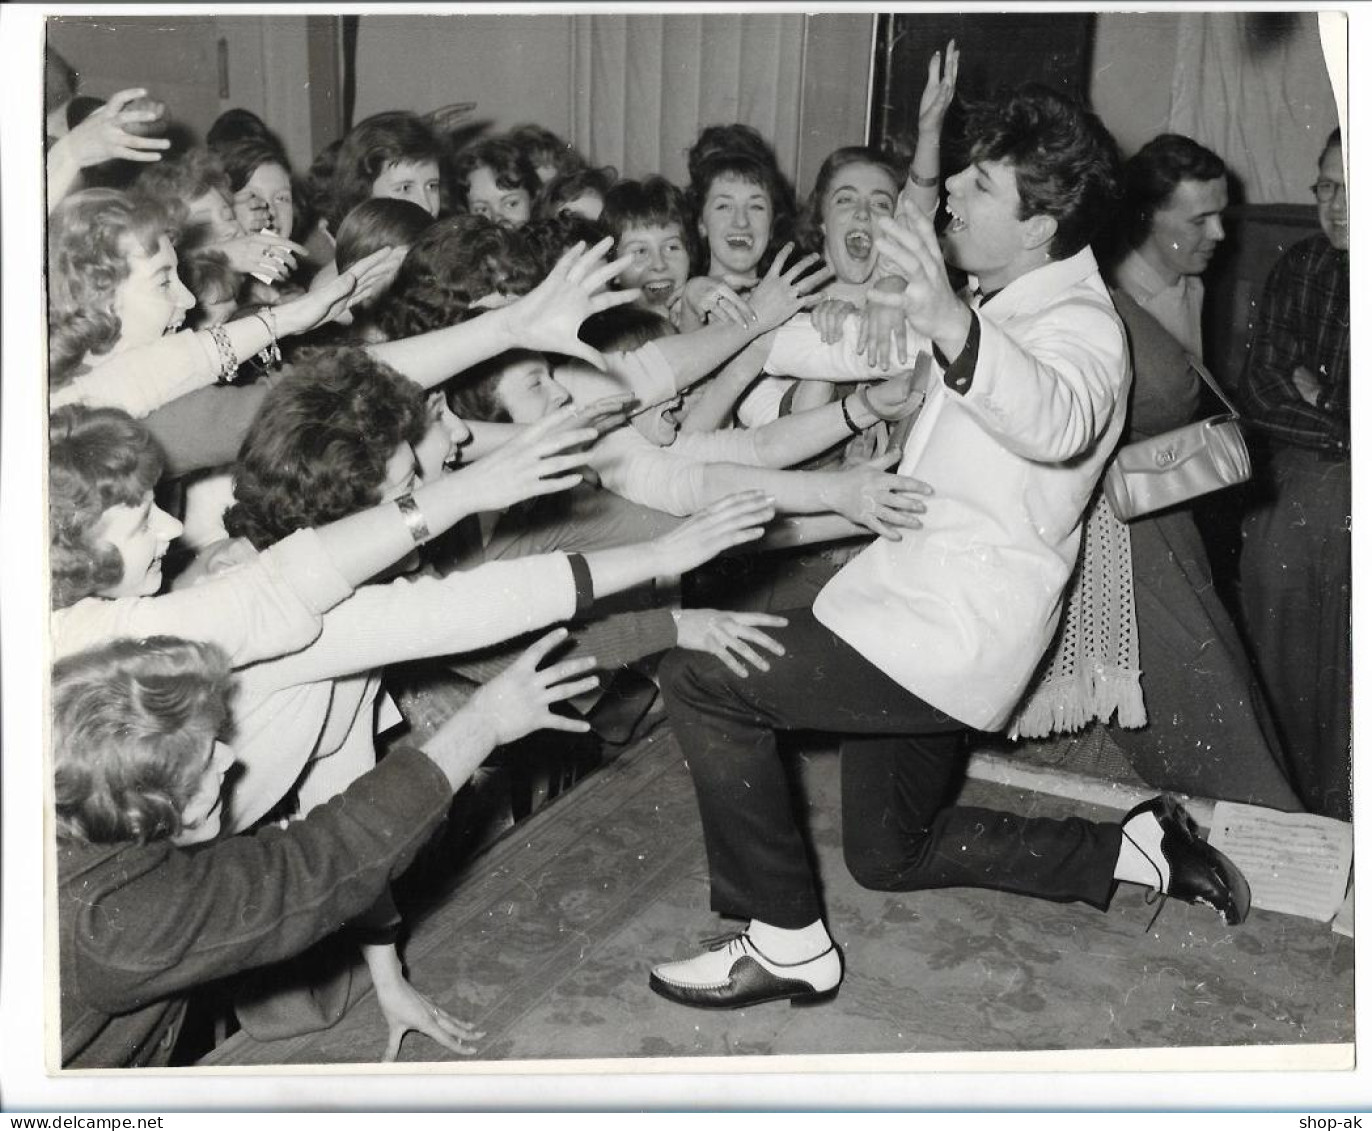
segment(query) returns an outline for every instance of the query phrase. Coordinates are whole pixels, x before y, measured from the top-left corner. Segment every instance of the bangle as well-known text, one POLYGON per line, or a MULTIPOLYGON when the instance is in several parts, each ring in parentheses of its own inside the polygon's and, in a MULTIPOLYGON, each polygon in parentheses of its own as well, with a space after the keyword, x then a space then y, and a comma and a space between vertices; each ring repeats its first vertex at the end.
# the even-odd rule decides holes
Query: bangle
POLYGON ((940 178, 937 174, 930 177, 921 176, 910 170, 908 176, 910 181, 916 186, 922 188, 932 188, 937 187, 940 183, 940 178))
POLYGON ((239 360, 225 329, 221 326, 208 327, 208 332, 218 352, 219 366, 216 376, 216 383, 222 385, 230 384, 236 375, 239 360))
POLYGON ((592 576, 584 556, 578 553, 568 553, 567 557, 573 577, 575 589, 575 619, 581 619, 588 615, 594 604, 594 593, 592 576))
POLYGON ((279 346, 275 314, 269 307, 264 311, 254 311, 252 317, 257 318, 267 330, 270 338, 269 344, 259 351, 257 356, 264 366, 279 365, 282 361, 282 353, 279 346))
POLYGON ((432 536, 428 524, 419 506, 411 494, 405 494, 394 501, 416 546, 423 546, 432 536))
MULTIPOLYGON (((847 403, 848 397, 844 396, 840 402, 844 422, 853 435, 860 435, 863 430, 855 422, 850 414, 847 403)), ((872 407, 866 399, 865 388, 859 395, 868 409, 872 412, 872 407)), ((880 414, 872 413, 880 419, 880 414)))
POLYGON ((891 422, 901 419, 900 415, 891 416, 878 411, 871 401, 869 394, 869 386, 863 385, 858 392, 859 399, 869 412, 880 421, 891 422))

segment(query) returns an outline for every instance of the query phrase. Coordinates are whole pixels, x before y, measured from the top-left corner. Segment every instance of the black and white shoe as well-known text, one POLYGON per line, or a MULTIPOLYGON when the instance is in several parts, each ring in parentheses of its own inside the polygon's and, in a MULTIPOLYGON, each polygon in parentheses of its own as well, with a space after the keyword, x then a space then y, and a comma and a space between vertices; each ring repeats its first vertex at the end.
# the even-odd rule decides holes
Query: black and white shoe
POLYGON ((842 961, 837 947, 832 942, 822 954, 800 963, 780 963, 769 958, 758 949, 746 931, 705 941, 708 949, 693 958, 656 966, 650 976, 650 988, 664 998, 687 1006, 710 1009, 733 1009, 788 998, 793 1006, 817 1004, 834 999, 842 978, 842 961))
POLYGON ((1251 902, 1250 886, 1242 873, 1228 857, 1202 839, 1194 821, 1174 796, 1163 795, 1133 808, 1123 821, 1125 837, 1133 841, 1128 830, 1129 822, 1139 817, 1152 818, 1161 829, 1161 861, 1151 861, 1159 872, 1157 889, 1161 896, 1209 906, 1220 914, 1228 925, 1239 925, 1247 917, 1251 902))

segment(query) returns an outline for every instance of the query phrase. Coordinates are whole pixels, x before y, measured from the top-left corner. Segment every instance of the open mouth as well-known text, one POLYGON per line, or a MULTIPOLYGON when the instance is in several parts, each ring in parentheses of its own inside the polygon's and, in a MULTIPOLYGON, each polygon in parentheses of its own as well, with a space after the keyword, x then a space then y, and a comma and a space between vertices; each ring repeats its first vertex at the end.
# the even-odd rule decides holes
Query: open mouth
POLYGON ((665 304, 670 298, 676 286, 671 279, 643 283, 640 289, 645 298, 652 303, 658 305, 665 304))
POLYGON ((870 257, 873 247, 873 241, 870 233, 861 230, 848 233, 844 239, 844 247, 848 255, 855 260, 864 261, 870 257))
POLYGON ((949 234, 956 233, 964 230, 968 227, 966 220, 956 213, 949 202, 945 207, 950 219, 945 231, 949 234))
POLYGON ((734 250, 745 251, 751 251, 754 246, 754 239, 750 234, 744 233, 729 234, 725 238, 726 246, 734 250))

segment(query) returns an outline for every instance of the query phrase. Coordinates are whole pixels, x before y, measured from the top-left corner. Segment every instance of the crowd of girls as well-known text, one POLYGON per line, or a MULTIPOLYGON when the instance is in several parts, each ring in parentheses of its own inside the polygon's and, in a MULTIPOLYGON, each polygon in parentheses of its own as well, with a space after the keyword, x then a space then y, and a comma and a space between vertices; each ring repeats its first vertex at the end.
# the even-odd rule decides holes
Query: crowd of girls
MULTIPOLYGON (((745 124, 707 126, 689 152, 689 183, 622 178, 536 125, 454 146, 442 117, 398 109, 366 118, 297 169, 269 125, 244 109, 222 114, 199 144, 177 150, 162 136, 174 110, 135 88, 100 102, 75 97, 74 73, 49 59, 48 262, 53 729, 64 1065, 91 1067, 168 1063, 195 987, 256 972, 235 998, 239 1023, 264 1036, 332 1023, 348 996, 271 971, 343 927, 363 954, 389 1031, 376 1052, 390 1060, 411 1030, 460 1055, 480 1051, 481 1032, 410 986, 400 956, 400 918, 388 890, 442 820, 450 798, 494 750, 538 729, 594 731, 603 694, 620 672, 675 647, 712 654, 738 676, 768 669, 784 617, 728 599, 727 584, 665 584, 746 548, 756 570, 786 571, 794 547, 912 537, 939 488, 893 471, 930 379, 930 347, 889 300, 906 282, 878 248, 885 228, 938 210, 942 122, 955 94, 958 52, 952 43, 931 62, 912 159, 853 144, 834 151, 801 201, 766 139, 745 124), (391 668, 420 663, 453 692, 442 724, 398 730, 391 668)), ((1211 793, 1295 807, 1273 748, 1249 751, 1257 770, 1210 781, 1211 793)), ((1187 778, 1168 758, 1141 757, 1141 770, 1187 778)), ((806 565, 831 574, 842 557, 818 556, 806 565)))

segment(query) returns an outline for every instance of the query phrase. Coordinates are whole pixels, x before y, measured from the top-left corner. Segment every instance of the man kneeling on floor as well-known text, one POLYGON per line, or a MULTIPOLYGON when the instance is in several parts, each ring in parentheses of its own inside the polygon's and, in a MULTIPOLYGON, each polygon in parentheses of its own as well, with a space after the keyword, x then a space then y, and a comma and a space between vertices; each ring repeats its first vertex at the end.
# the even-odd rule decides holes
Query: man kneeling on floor
POLYGON ((934 490, 922 528, 869 546, 833 578, 810 609, 788 613, 789 627, 773 632, 787 651, 764 672, 739 678, 712 656, 674 651, 660 669, 666 705, 693 775, 706 841, 713 909, 749 924, 696 956, 654 968, 650 988, 673 1001, 697 1007, 731 1008, 778 999, 807 1002, 830 998, 842 981, 842 961, 824 923, 818 891, 777 750, 777 730, 809 729, 841 732, 843 842, 847 866, 862 885, 887 892, 969 885, 1106 908, 1118 880, 1216 908, 1231 925, 1246 917, 1250 892, 1239 870, 1203 840, 1176 800, 1162 796, 1132 810, 1121 824, 1049 819, 946 804, 965 772, 965 733, 1003 728, 1053 637, 1091 496, 1122 431, 1130 376, 1125 336, 1088 244, 1114 198, 1116 159, 1113 141, 1097 119, 1049 90, 1028 88, 969 114, 972 164, 947 180, 949 221, 941 250, 931 222, 911 211, 883 224, 882 252, 909 282, 898 301, 913 333, 931 338, 942 370, 906 445, 899 472, 926 480, 934 490), (959 297, 949 286, 943 258, 972 276, 970 298, 959 297))

